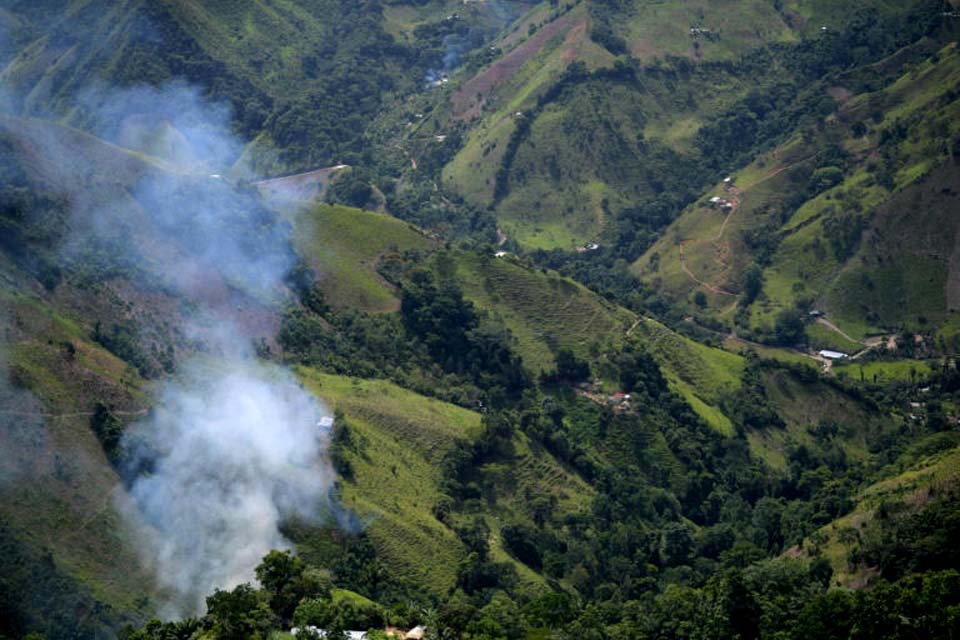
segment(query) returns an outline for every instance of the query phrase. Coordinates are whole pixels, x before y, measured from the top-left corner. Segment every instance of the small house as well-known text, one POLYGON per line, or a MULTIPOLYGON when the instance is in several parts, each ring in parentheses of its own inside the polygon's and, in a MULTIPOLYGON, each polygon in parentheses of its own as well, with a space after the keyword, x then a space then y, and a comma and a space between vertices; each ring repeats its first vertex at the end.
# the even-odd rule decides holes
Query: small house
POLYGON ((831 360, 838 360, 845 359, 849 356, 845 353, 829 350, 822 350, 817 353, 822 357, 831 360))

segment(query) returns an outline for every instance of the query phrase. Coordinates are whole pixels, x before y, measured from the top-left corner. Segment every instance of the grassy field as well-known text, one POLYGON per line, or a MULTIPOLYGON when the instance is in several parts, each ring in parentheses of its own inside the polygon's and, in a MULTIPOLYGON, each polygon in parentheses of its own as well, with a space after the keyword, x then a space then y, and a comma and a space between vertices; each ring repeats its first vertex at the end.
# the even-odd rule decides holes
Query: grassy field
POLYGON ((865 362, 851 361, 835 367, 835 371, 839 374, 841 373, 853 380, 862 380, 870 383, 883 384, 889 382, 920 382, 927 378, 932 372, 931 365, 925 361, 909 359, 889 361, 880 360, 865 362))
POLYGON ((409 584, 417 584, 438 594, 444 593, 453 586, 457 564, 463 558, 463 547, 453 532, 433 517, 432 510, 439 500, 440 461, 457 440, 471 439, 480 427, 479 414, 415 394, 384 381, 362 380, 324 374, 301 367, 297 373, 307 388, 334 408, 343 412, 360 452, 349 455, 355 479, 341 481, 343 503, 360 517, 378 553, 393 577, 409 584))
POLYGON ((733 337, 724 340, 723 349, 743 356, 749 352, 754 352, 761 358, 774 360, 789 364, 809 366, 818 370, 819 366, 814 359, 792 350, 776 347, 772 347, 755 343, 749 343, 733 337))
POLYGON ((524 266, 512 257, 496 258, 491 255, 474 252, 457 251, 439 256, 434 262, 434 268, 442 277, 445 273, 459 283, 466 297, 482 309, 501 319, 517 339, 520 354, 526 366, 535 371, 553 369, 555 352, 561 348, 570 348, 582 358, 593 359, 609 347, 621 344, 626 330, 634 320, 633 314, 604 300, 581 285, 552 273, 546 273, 524 266))
POLYGON ((814 445, 814 438, 809 429, 824 421, 835 423, 838 427, 837 441, 851 460, 864 460, 868 455, 867 436, 891 428, 891 420, 881 415, 870 412, 854 399, 821 381, 805 381, 786 371, 773 370, 765 374, 764 385, 770 404, 786 422, 786 429, 750 430, 747 435, 753 452, 775 469, 785 469, 787 448, 803 444, 814 445))
MULTIPOLYGON (((829 318, 854 339, 903 327, 922 331, 948 320, 949 309, 960 307, 960 282, 952 256, 958 221, 949 213, 956 209, 957 173, 946 158, 943 141, 951 136, 960 120, 960 103, 951 91, 960 77, 960 55, 952 44, 941 51, 934 61, 925 61, 878 91, 840 98, 830 126, 818 127, 806 141, 798 135, 735 173, 736 189, 727 193, 719 185, 708 191, 671 224, 661 238, 631 267, 634 274, 677 304, 703 314, 692 305, 693 292, 702 290, 707 296, 706 314, 728 325, 732 318, 729 308, 739 290, 740 277, 756 256, 745 235, 760 231, 776 239, 775 250, 764 262, 762 293, 749 309, 750 328, 771 328, 778 313, 801 302, 829 312, 829 318), (850 164, 842 180, 792 210, 781 213, 787 194, 803 191, 811 171, 820 164, 816 150, 832 144, 842 146, 850 155, 850 164), (878 179, 875 149, 890 128, 908 131, 885 144, 895 168, 892 188, 878 179), (713 195, 737 200, 738 206, 728 217, 705 202, 713 195), (866 128, 866 135, 853 133, 855 122, 866 128)), ((809 333, 815 347, 854 352, 858 346, 823 327, 812 326, 809 333)), ((812 16, 827 8, 808 2, 812 16)))
POLYGON ((9 478, 26 477, 30 482, 0 482, 0 517, 22 537, 23 543, 49 552, 56 566, 99 601, 111 603, 118 611, 147 613, 151 605, 146 596, 152 590, 150 578, 139 567, 132 536, 113 507, 120 484, 89 425, 95 397, 123 412, 135 413, 144 407, 143 382, 134 370, 91 340, 79 327, 40 298, 0 288, 0 328, 9 339, 0 351, 0 362, 8 367, 17 393, 5 397, 0 420, 0 446, 7 454, 0 462, 0 477, 9 478), (117 573, 117 562, 131 568, 117 573))
POLYGON ((673 387, 709 425, 724 435, 733 435, 733 423, 718 407, 718 402, 725 395, 739 388, 744 367, 744 360, 741 356, 704 345, 684 337, 652 319, 646 319, 637 325, 633 335, 643 340, 660 365, 663 372, 673 387))
POLYGON ((400 307, 391 286, 376 273, 377 263, 384 254, 415 250, 427 250, 435 247, 436 243, 408 224, 382 213, 371 212, 334 205, 319 204, 296 216, 295 244, 308 263, 318 273, 320 283, 329 303, 336 307, 345 307, 374 312, 394 311, 400 307))
MULTIPOLYGON (((355 444, 348 456, 354 477, 340 481, 342 503, 358 515, 392 577, 438 595, 446 593, 454 584, 457 566, 466 552, 453 531, 433 517, 433 508, 439 501, 440 462, 456 442, 474 440, 480 428, 480 414, 410 392, 385 381, 356 379, 321 373, 301 366, 296 372, 305 386, 332 407, 343 412, 355 444)), ((588 510, 593 490, 578 476, 556 461, 543 447, 519 433, 514 437, 511 459, 488 464, 478 470, 497 490, 497 503, 485 503, 482 517, 489 519, 491 552, 494 560, 514 563, 523 584, 537 590, 544 586, 544 577, 512 559, 504 549, 499 530, 504 522, 526 520, 530 496, 553 494, 558 515, 588 510)))
POLYGON ((757 0, 721 5, 703 0, 695 0, 681 4, 659 3, 645 3, 637 5, 630 19, 618 25, 620 33, 626 40, 633 55, 646 60, 671 55, 710 61, 732 59, 752 48, 770 42, 793 42, 797 37, 770 3, 757 0), (695 27, 711 32, 694 37, 689 30, 695 27))

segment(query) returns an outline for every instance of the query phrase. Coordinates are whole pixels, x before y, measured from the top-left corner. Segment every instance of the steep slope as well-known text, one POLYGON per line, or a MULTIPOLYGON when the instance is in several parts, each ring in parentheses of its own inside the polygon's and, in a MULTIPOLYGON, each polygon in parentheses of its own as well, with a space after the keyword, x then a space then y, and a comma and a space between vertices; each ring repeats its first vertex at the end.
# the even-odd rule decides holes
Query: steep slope
MULTIPOLYGON (((419 90, 429 69, 444 67, 443 32, 433 41, 431 29, 452 14, 442 2, 420 8, 427 30, 400 44, 383 27, 396 27, 397 11, 385 18, 381 2, 288 1, 203 3, 187 0, 104 2, 100 0, 66 0, 43 3, 15 2, 6 9, 7 22, 18 25, 17 53, 0 72, 0 80, 14 97, 15 106, 23 115, 67 115, 74 124, 86 126, 84 107, 108 87, 185 82, 201 87, 209 98, 229 104, 235 126, 247 140, 255 140, 246 157, 258 173, 274 174, 300 168, 311 169, 361 157, 365 129, 393 95, 419 90)), ((457 13, 457 31, 462 33, 462 53, 474 47, 518 9, 497 9, 478 3, 457 13)))
POLYGON ((414 227, 384 214, 330 205, 311 205, 309 209, 294 215, 295 236, 298 249, 318 276, 321 288, 327 299, 337 306, 373 312, 396 311, 400 305, 392 287, 375 270, 386 254, 396 254, 408 251, 429 251, 436 248, 436 242, 414 227))
POLYGON ((773 6, 763 1, 713 7, 707 3, 683 4, 584 2, 531 12, 517 27, 527 26, 526 38, 515 29, 495 43, 503 54, 457 87, 445 109, 431 117, 446 128, 466 119, 471 125, 463 147, 443 170, 443 185, 477 207, 491 207, 509 235, 528 248, 569 249, 600 239, 617 241, 618 221, 637 209, 647 220, 689 202, 717 169, 696 137, 700 128, 755 90, 761 79, 785 83, 804 76, 790 57, 791 47, 815 48, 816 39, 865 19, 896 22, 897 16, 914 8, 903 3, 873 2, 845 14, 819 2, 796 2, 773 6))
MULTIPOLYGON (((771 332, 774 318, 785 309, 797 306, 822 310, 853 339, 905 326, 914 329, 938 325, 949 319, 955 199, 955 173, 949 142, 955 135, 957 52, 951 44, 928 62, 922 62, 898 78, 896 57, 873 69, 875 75, 886 73, 892 84, 854 97, 841 84, 827 88, 836 109, 819 123, 737 172, 732 185, 717 185, 686 211, 632 268, 646 283, 692 311, 731 326, 736 305, 748 305, 750 329, 771 332), (744 294, 744 275, 755 263, 762 269, 763 291, 744 294), (692 301, 695 293, 705 293, 706 309, 699 309, 692 301), (731 203, 726 208, 709 202, 711 196, 731 203)), ((849 339, 819 332, 810 334, 815 346, 839 346, 851 350, 849 339)))
POLYGON ((450 278, 462 288, 465 296, 480 308, 500 318, 518 341, 518 349, 526 366, 535 371, 553 369, 555 352, 561 349, 571 349, 581 357, 593 359, 603 352, 618 349, 635 318, 633 314, 601 298, 581 285, 555 274, 546 274, 531 268, 506 255, 498 258, 488 253, 458 251, 438 255, 433 267, 441 278, 450 278))

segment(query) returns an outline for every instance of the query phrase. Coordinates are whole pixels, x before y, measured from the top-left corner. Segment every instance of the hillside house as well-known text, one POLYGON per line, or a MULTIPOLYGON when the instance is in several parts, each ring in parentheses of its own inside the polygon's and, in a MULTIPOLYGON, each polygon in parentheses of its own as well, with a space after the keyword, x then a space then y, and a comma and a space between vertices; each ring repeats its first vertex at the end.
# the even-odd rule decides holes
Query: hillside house
MULTIPOLYGON (((296 636, 303 630, 312 632, 321 638, 325 638, 328 633, 326 630, 318 628, 314 626, 306 626, 302 628, 298 627, 294 627, 290 629, 290 635, 296 636)), ((351 631, 353 630, 345 632, 349 640, 365 640, 367 633, 362 631, 351 631)))
POLYGON ((418 625, 412 629, 404 636, 405 640, 421 640, 425 637, 426 629, 423 625, 418 625))
POLYGON ((817 353, 822 357, 831 360, 840 360, 845 359, 849 356, 845 353, 829 350, 822 350, 817 353))

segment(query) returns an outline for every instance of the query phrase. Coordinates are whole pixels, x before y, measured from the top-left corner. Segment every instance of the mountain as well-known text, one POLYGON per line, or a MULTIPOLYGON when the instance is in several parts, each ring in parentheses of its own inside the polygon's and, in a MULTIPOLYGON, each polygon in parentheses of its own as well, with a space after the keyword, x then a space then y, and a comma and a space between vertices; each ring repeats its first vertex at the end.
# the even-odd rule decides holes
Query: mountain
POLYGON ((294 625, 338 631, 416 627, 437 638, 668 638, 947 637, 956 630, 958 397, 955 264, 960 61, 957 7, 939 0, 767 1, 267 0, 254 2, 13 0, 0 10, 0 634, 12 638, 283 638, 294 625))

